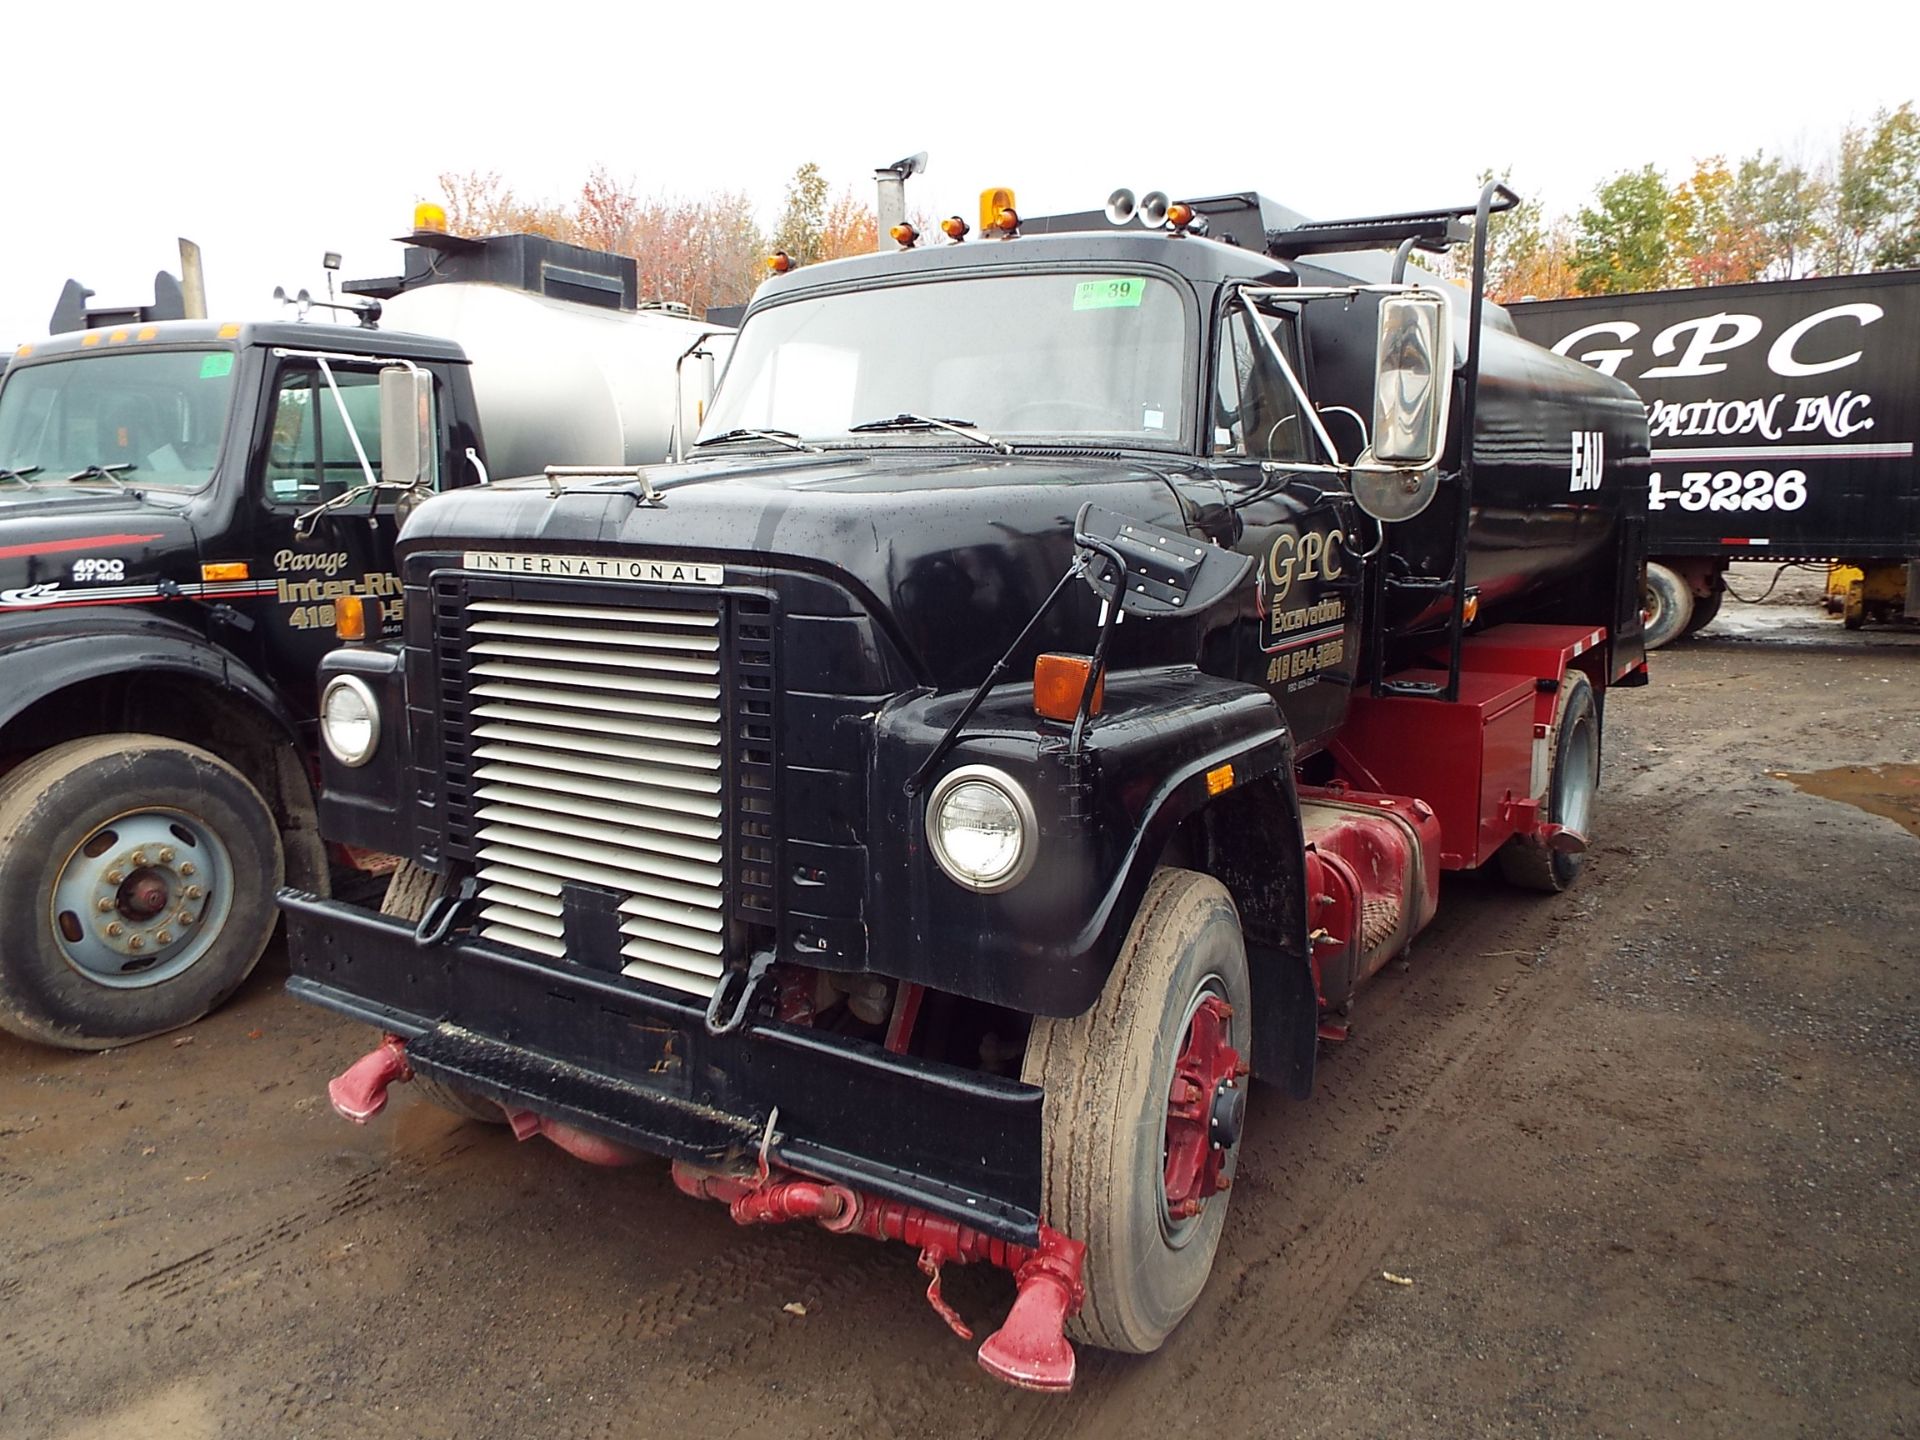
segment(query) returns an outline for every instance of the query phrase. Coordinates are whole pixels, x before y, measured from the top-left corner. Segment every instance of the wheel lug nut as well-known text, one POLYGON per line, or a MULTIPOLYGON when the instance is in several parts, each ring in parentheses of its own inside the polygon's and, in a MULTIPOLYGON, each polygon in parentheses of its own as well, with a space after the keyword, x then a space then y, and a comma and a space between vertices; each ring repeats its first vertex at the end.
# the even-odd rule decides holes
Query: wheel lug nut
POLYGON ((198 885, 187 885, 183 892, 184 898, 191 900, 197 900, 201 898, 203 891, 198 885))
POLYGON ((163 945, 170 944, 173 938, 171 932, 163 929, 157 933, 155 938, 157 944, 163 945))
POLYGON ((175 857, 175 851, 170 847, 164 847, 158 853, 158 861, 162 864, 171 864, 175 857))
POLYGON ((191 912, 183 910, 176 917, 176 923, 183 928, 189 927, 195 922, 195 918, 191 912))
POLYGON ((139 934, 135 934, 128 940, 128 949, 138 952, 145 948, 145 941, 143 936, 139 934))
POLYGON ((144 866, 148 863, 146 852, 140 849, 136 849, 130 856, 130 860, 133 865, 137 867, 144 866))
POLYGON ((117 868, 108 871, 105 876, 106 883, 117 885, 123 882, 125 876, 123 871, 117 868))
POLYGON ((117 938, 122 934, 124 928, 121 923, 116 921, 108 924, 106 928, 106 934, 111 938, 117 938))
POLYGON ((112 912, 115 908, 115 901, 110 897, 100 897, 96 903, 98 910, 103 913, 107 913, 112 912))
POLYGON ((189 861, 180 863, 178 868, 179 872, 182 876, 190 876, 196 873, 196 869, 193 863, 189 861))

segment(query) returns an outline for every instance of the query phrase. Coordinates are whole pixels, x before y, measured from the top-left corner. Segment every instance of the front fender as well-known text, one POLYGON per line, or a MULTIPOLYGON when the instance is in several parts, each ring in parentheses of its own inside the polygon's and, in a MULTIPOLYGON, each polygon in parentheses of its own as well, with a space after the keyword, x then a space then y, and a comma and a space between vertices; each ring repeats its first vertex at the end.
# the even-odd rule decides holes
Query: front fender
POLYGON ((1099 996, 1156 866, 1177 829, 1218 794, 1291 768, 1292 740, 1266 692, 1185 666, 1112 675, 1107 682, 1104 713, 1088 729, 1084 755, 1077 765, 1067 759, 1067 727, 1036 718, 1025 687, 1010 687, 984 704, 941 769, 984 762, 1003 770, 1026 789, 1036 812, 1039 851, 1031 872, 1009 891, 984 896, 955 883, 939 868, 926 841, 926 794, 907 796, 905 784, 966 699, 960 695, 910 697, 887 707, 875 721, 875 786, 870 797, 874 886, 869 903, 870 964, 885 973, 1031 1014, 1065 1017, 1082 1013, 1099 996))
POLYGON ((269 684, 246 665, 187 626, 147 612, 120 613, 106 606, 62 615, 0 616, 0 728, 13 721, 31 706, 79 683, 112 677, 174 675, 194 679, 243 695, 269 717, 288 740, 298 740, 298 725, 269 684))

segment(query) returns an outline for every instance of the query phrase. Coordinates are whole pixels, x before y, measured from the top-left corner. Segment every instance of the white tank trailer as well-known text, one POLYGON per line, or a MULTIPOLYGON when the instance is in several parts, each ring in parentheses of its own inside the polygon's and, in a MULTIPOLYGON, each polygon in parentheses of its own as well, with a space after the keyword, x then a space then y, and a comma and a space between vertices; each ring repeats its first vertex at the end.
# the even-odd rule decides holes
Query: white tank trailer
POLYGON ((688 442, 696 433, 732 339, 731 329, 694 319, 683 307, 651 304, 638 299, 635 261, 630 259, 526 234, 474 239, 417 231, 406 253, 406 275, 347 284, 346 290, 382 300, 381 327, 455 340, 469 357, 477 411, 484 417, 487 461, 493 479, 540 473, 548 465, 643 465, 673 458, 677 434, 688 442))

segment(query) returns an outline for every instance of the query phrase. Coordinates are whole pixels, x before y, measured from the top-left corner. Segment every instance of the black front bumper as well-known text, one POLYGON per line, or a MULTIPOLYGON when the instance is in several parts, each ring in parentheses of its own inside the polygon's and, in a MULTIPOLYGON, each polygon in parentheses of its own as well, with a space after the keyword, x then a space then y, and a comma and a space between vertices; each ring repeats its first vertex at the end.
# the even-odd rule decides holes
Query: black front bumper
POLYGON ((412 1067, 445 1083, 673 1158, 718 1166, 753 1158, 777 1108, 769 1154, 792 1169, 921 1206, 1017 1243, 1036 1244, 1040 1219, 1041 1091, 1035 1087, 896 1054, 866 1042, 759 1019, 730 1035, 708 1034, 701 1002, 625 978, 531 957, 461 936, 426 949, 415 944, 411 924, 289 889, 283 892, 294 995, 403 1037, 412 1067))

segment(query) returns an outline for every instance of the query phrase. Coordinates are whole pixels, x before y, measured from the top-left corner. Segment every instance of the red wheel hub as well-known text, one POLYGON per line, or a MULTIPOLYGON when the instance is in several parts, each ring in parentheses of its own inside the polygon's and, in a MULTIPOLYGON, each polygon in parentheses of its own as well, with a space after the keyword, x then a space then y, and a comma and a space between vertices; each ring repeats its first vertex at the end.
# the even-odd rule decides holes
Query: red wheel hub
POLYGON ((1164 1192, 1169 1215, 1176 1220, 1198 1216, 1207 1198, 1229 1187, 1231 1157, 1238 1141, 1245 1100, 1238 1081, 1249 1072, 1229 1040, 1232 1007, 1218 996, 1208 995, 1195 1007, 1169 1089, 1165 1137, 1164 1192))

